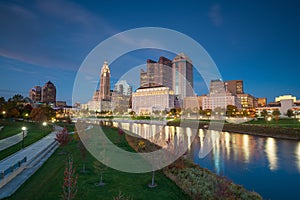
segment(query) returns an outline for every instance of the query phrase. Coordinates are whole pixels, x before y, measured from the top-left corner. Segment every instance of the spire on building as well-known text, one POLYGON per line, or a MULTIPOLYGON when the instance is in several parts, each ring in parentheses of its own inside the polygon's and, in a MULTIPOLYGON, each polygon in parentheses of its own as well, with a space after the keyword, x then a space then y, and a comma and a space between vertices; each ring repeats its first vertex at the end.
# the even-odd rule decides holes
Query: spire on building
POLYGON ((105 61, 102 67, 100 75, 100 83, 99 100, 110 100, 111 97, 110 92, 110 71, 107 60, 105 61))

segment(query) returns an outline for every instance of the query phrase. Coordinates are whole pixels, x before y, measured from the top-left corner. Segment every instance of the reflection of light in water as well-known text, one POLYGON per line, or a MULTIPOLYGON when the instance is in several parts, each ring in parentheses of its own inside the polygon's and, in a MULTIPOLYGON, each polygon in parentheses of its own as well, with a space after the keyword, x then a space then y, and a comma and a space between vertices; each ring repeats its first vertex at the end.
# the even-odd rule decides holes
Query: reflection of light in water
POLYGON ((215 146, 213 147, 214 163, 217 175, 218 174, 220 173, 220 144, 217 137, 215 135, 215 131, 211 131, 213 132, 211 133, 213 137, 211 138, 213 138, 212 141, 215 141, 215 146))
POLYGON ((189 128, 186 128, 186 131, 188 139, 188 150, 190 150, 191 141, 191 137, 192 133, 191 132, 191 128, 187 127, 189 128))
POLYGON ((122 122, 121 127, 126 130, 130 130, 129 124, 130 125, 129 123, 123 123, 122 122))
POLYGON ((300 171, 300 142, 298 142, 298 144, 296 148, 295 153, 297 161, 296 160, 298 169, 299 173, 300 171))
POLYGON ((224 132, 225 145, 227 158, 230 158, 230 134, 228 132, 224 132))
POLYGON ((278 166, 277 159, 276 150, 277 152, 276 142, 274 138, 267 138, 266 144, 265 147, 265 151, 269 162, 269 166, 270 170, 276 170, 278 166))
POLYGON ((200 129, 199 131, 199 135, 200 141, 203 141, 204 137, 204 133, 203 129, 200 129))
POLYGON ((249 136, 245 134, 244 136, 243 134, 243 146, 244 158, 246 163, 249 163, 250 152, 249 149, 249 136))

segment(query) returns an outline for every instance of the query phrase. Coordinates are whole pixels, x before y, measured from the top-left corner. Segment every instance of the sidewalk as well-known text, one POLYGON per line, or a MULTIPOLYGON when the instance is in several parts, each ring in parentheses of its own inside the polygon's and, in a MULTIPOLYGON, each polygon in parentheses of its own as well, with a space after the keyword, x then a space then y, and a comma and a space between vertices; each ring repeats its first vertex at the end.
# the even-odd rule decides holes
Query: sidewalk
MULTIPOLYGON (((22 132, 20 133, 19 133, 10 137, 5 138, 0 140, 0 151, 1 151, 20 142, 22 141, 23 137, 23 132, 22 132)), ((25 131, 24 137, 28 136, 27 135, 27 131, 25 131)))
POLYGON ((23 166, 19 167, 21 171, 16 170, 16 172, 11 172, 17 174, 10 174, 8 178, 9 179, 5 184, 6 178, 0 180, 0 186, 3 185, 0 189, 0 199, 8 197, 14 193, 37 169, 50 157, 57 147, 57 142, 55 141, 56 133, 57 131, 63 128, 56 126, 54 131, 40 140, 22 150, 21 150, 14 154, 0 161, 0 173, 11 167, 16 163, 26 157, 27 162, 25 162, 23 166))

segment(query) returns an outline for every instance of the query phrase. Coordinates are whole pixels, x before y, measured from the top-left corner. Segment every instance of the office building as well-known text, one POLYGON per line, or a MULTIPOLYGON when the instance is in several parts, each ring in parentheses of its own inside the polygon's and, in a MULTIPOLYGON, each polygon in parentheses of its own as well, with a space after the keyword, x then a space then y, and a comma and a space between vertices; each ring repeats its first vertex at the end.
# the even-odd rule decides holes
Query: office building
POLYGON ((237 96, 240 100, 240 102, 243 110, 244 109, 252 109, 257 107, 258 105, 257 99, 251 95, 249 94, 247 94, 243 93, 245 94, 237 94, 237 96))
POLYGON ((257 98, 257 107, 265 107, 267 104, 267 98, 257 98))
POLYGON ((98 100, 110 100, 111 95, 110 92, 110 76, 111 76, 109 67, 107 62, 105 61, 102 67, 100 75, 100 84, 99 88, 100 88, 99 92, 99 96, 98 100))
POLYGON ((193 65, 191 60, 184 53, 180 53, 173 59, 172 68, 173 66, 172 75, 172 87, 171 87, 174 91, 175 95, 179 97, 179 99, 183 99, 188 96, 194 96, 193 83, 193 65))
POLYGON ((169 110, 174 107, 174 93, 169 87, 161 86, 152 86, 150 87, 141 87, 136 90, 137 91, 132 94, 132 110, 138 114, 142 115, 146 115, 150 114, 154 111, 160 111, 169 110))
POLYGON ((114 93, 121 94, 129 96, 132 94, 132 87, 128 84, 126 80, 120 80, 115 84, 114 89, 114 93))
POLYGON ((295 97, 291 95, 283 95, 275 98, 275 102, 280 102, 282 100, 293 100, 293 102, 296 102, 296 97, 295 97))
POLYGON ((54 84, 50 81, 48 81, 42 88, 42 102, 49 104, 51 104, 55 105, 56 101, 56 88, 54 84))
POLYGON ((41 102, 42 100, 42 88, 39 86, 35 86, 32 88, 31 89, 29 93, 29 98, 34 102, 41 102))
POLYGON ((241 80, 231 80, 229 81, 225 81, 225 87, 226 91, 227 91, 234 95, 240 94, 244 94, 243 83, 243 81, 241 80))
POLYGON ((210 84, 210 93, 202 98, 202 104, 203 110, 208 109, 209 109, 213 110, 217 108, 221 108, 226 109, 227 107, 227 105, 233 105, 237 107, 237 108, 241 108, 241 106, 240 99, 235 95, 227 91, 226 90, 225 84, 223 81, 219 80, 212 80, 210 84))
POLYGON ((172 88, 172 61, 162 56, 161 56, 158 61, 158 62, 148 59, 147 62, 147 71, 141 70, 140 75, 140 85, 141 87, 158 86, 162 85, 167 87, 172 88))

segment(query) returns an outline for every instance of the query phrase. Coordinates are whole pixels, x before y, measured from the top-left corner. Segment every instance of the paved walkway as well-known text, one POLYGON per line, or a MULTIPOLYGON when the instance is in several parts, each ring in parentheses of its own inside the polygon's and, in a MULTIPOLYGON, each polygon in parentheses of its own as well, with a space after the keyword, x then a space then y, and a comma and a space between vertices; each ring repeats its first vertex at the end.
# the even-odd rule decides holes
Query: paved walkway
MULTIPOLYGON (((10 137, 5 138, 0 140, 0 151, 1 151, 20 142, 22 141, 23 137, 23 132, 20 133, 15 135, 14 135, 10 137)), ((24 137, 28 136, 27 135, 27 131, 25 131, 24 137)))
MULTIPOLYGON (((0 190, 0 199, 5 198, 9 196, 15 192, 37 169, 48 159, 57 147, 57 143, 55 142, 56 132, 63 128, 56 126, 54 131, 40 140, 33 144, 4 159, 0 161, 0 172, 1 172, 9 168, 16 163, 21 160, 25 157, 27 158, 27 162, 25 163, 24 170, 22 171, 9 182, 3 186, 0 190)), ((0 182, 4 180, 0 180, 0 182)))

